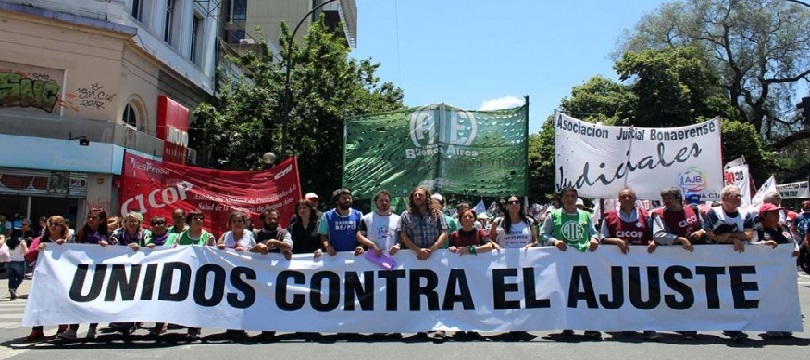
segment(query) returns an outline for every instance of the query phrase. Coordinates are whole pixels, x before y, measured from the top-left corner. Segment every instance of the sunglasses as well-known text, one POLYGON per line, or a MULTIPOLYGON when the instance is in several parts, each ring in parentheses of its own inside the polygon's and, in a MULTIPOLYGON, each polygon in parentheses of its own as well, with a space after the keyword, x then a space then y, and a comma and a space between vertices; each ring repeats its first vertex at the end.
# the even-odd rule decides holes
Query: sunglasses
POLYGON ((512 201, 507 201, 507 204, 518 204, 520 203, 519 200, 510 200, 512 201))
POLYGON ((193 219, 191 220, 196 220, 203 221, 204 219, 204 217, 202 216, 196 216, 191 218, 193 219))
POLYGON ((166 225, 166 222, 164 221, 154 221, 156 222, 152 222, 151 225, 154 226, 162 225, 166 225))

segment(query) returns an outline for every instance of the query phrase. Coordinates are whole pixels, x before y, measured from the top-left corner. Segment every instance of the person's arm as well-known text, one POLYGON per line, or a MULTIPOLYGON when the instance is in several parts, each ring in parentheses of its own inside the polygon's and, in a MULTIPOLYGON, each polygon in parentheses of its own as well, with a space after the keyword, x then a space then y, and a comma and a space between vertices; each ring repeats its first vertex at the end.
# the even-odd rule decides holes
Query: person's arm
POLYGON ((542 232, 541 236, 546 245, 554 246, 555 239, 553 235, 554 230, 553 217, 553 213, 549 213, 545 218, 543 222, 542 228, 542 232))
POLYGON ((532 236, 531 243, 526 246, 527 248, 529 247, 533 247, 538 246, 539 242, 538 241, 538 232, 537 227, 533 220, 528 223, 532 236))
POLYGON ((661 217, 653 214, 651 217, 652 218, 653 240, 656 244, 673 245, 678 238, 678 236, 672 233, 668 232, 666 225, 663 221, 661 217))
POLYGON ((599 242, 594 224, 593 224, 591 219, 589 216, 587 226, 588 226, 590 238, 589 250, 594 252, 599 245, 599 242))
POLYGON ((427 249, 432 252, 438 250, 442 248, 447 236, 448 225, 443 215, 439 214, 437 218, 437 224, 440 235, 434 243, 427 249))

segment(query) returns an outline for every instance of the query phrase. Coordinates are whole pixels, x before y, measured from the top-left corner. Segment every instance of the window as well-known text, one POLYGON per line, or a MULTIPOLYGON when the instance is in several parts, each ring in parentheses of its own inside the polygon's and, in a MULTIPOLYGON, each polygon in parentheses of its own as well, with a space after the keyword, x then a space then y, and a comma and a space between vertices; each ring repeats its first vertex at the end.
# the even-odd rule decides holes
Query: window
POLYGON ((143 17, 143 5, 142 0, 132 0, 131 15, 131 16, 139 21, 142 21, 143 17))
POLYGON ((233 0, 231 20, 234 21, 242 21, 246 20, 247 0, 233 0))
POLYGON ((167 5, 165 22, 164 27, 164 41, 171 44, 172 36, 173 25, 174 1, 176 0, 167 0, 167 5))
POLYGON ((201 66, 203 61, 204 35, 205 22, 203 18, 197 14, 195 14, 192 24, 191 50, 190 55, 190 59, 195 65, 201 66))
POLYGON ((133 128, 137 129, 137 116, 134 108, 131 103, 125 106, 122 116, 122 122, 126 125, 133 128))
POLYGON ((245 38, 245 34, 244 30, 229 30, 227 33, 227 42, 230 43, 239 43, 240 41, 241 40, 245 38))

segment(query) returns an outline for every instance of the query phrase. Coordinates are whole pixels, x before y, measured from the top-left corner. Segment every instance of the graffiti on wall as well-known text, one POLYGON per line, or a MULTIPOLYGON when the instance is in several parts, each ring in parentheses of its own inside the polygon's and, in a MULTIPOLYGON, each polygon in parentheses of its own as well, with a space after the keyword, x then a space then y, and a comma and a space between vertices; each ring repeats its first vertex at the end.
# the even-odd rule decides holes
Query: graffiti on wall
POLYGON ((60 85, 50 78, 49 74, 16 72, 12 70, 4 69, 0 69, 0 108, 11 107, 31 108, 40 109, 48 113, 52 113, 60 101, 60 85))
POLYGON ((83 87, 76 90, 77 95, 80 106, 98 109, 105 109, 105 106, 111 102, 116 95, 115 93, 110 93, 105 90, 103 85, 99 85, 96 81, 88 87, 83 87))

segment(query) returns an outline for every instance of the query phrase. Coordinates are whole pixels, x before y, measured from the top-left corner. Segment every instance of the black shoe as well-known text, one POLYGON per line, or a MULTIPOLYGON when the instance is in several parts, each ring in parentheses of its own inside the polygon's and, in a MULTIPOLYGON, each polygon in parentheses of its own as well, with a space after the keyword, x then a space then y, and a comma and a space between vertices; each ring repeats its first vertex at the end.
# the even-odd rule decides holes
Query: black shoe
POLYGON ((433 331, 428 333, 429 337, 435 341, 442 341, 446 340, 447 336, 445 331, 441 330, 437 331, 433 331))
POLYGON ((739 343, 743 341, 748 338, 747 334, 741 331, 723 331, 723 335, 729 337, 731 341, 735 343, 739 343))
POLYGON ((567 330, 563 330, 559 335, 562 336, 571 336, 575 335, 575 332, 572 330, 566 329, 567 330))
POLYGON ((597 331, 585 331, 584 334, 584 336, 590 338, 594 340, 601 340, 602 338, 602 336, 601 332, 597 331))

